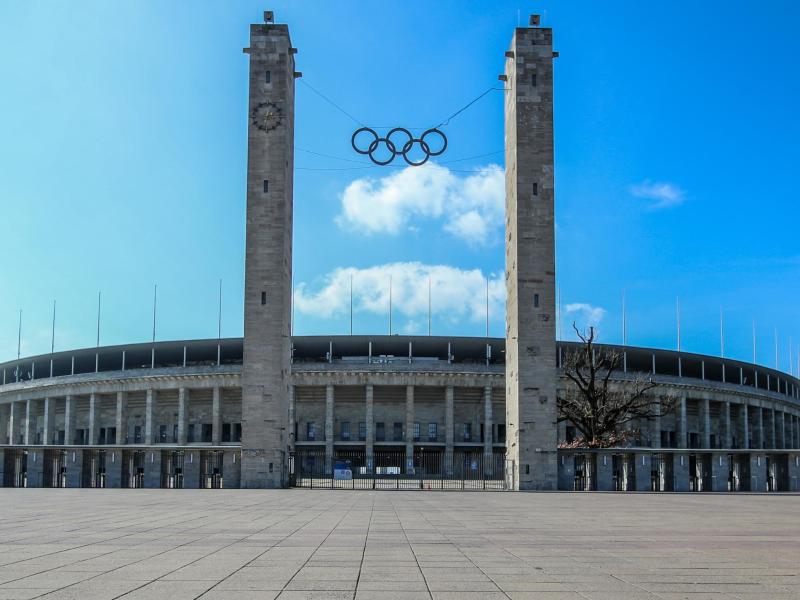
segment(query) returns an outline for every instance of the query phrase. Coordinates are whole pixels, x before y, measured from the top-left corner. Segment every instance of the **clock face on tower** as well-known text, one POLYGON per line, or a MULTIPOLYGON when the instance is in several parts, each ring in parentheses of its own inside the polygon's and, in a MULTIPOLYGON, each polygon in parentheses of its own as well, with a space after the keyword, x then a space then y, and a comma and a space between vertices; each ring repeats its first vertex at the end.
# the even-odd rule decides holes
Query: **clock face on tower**
POLYGON ((265 132, 272 131, 278 127, 282 118, 282 112, 279 106, 271 102, 262 102, 255 106, 251 114, 251 123, 257 128, 265 132))

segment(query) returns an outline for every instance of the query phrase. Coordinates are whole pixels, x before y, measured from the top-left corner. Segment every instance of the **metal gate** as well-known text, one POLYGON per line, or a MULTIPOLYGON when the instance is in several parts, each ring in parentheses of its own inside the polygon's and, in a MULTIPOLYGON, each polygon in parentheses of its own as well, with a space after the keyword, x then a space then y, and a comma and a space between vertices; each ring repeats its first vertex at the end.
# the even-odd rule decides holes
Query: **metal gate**
POLYGON ((81 475, 82 487, 87 488, 106 488, 106 454, 105 450, 84 450, 81 475))
POLYGON ((207 489, 221 489, 223 486, 223 451, 203 451, 200 456, 201 464, 201 487, 207 489))
POLYGON ((44 451, 43 456, 43 487, 58 488, 66 488, 66 470, 67 454, 65 450, 55 450, 49 449, 44 451))
POLYGON ((144 488, 144 475, 145 451, 135 450, 123 450, 122 457, 122 479, 123 485, 128 488, 144 488))
POLYGON ((185 456, 183 451, 167 451, 162 454, 162 459, 161 463, 162 471, 161 475, 162 477, 161 487, 167 489, 183 489, 184 485, 184 460, 185 456))
POLYGON ((335 489, 439 490, 507 490, 506 477, 507 468, 505 453, 495 453, 487 458, 481 450, 456 450, 450 453, 437 449, 415 449, 413 458, 407 456, 404 450, 389 449, 385 450, 376 449, 371 457, 362 450, 335 450, 333 457, 327 457, 323 449, 298 449, 290 458, 290 483, 297 487, 335 489))
POLYGON ((4 487, 19 487, 17 488, 27 487, 27 462, 28 454, 27 450, 10 448, 5 450, 4 457, 4 462, 3 483, 4 487))

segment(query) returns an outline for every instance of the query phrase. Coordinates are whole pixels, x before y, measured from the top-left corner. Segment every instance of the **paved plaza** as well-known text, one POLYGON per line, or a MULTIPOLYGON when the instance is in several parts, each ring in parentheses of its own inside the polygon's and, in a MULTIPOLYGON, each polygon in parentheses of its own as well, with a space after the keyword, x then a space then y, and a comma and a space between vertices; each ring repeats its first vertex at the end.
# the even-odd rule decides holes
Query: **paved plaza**
POLYGON ((683 495, 473 492, 397 492, 351 491, 0 489, 0 599, 9 599, 247 599, 488 599, 597 600, 694 599, 800 599, 800 497, 787 495, 683 495))

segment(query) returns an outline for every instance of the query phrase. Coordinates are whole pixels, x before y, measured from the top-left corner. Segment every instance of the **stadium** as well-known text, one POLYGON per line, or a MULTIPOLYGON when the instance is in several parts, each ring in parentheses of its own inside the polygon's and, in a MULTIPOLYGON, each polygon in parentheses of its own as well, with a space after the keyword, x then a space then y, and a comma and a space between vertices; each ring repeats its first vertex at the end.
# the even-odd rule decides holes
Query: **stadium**
POLYGON ((169 488, 276 488, 290 486, 354 489, 471 489, 669 491, 800 491, 800 380, 775 369, 725 358, 629 346, 602 347, 624 356, 623 367, 611 375, 613 386, 641 376, 658 385, 650 393, 677 401, 674 412, 635 424, 639 435, 620 448, 572 448, 576 428, 557 419, 557 404, 572 384, 564 375, 563 358, 577 344, 556 341, 554 227, 552 33, 533 16, 529 27, 516 28, 506 58, 505 84, 506 148, 506 337, 370 336, 292 336, 292 201, 294 126, 295 51, 286 25, 276 24, 268 11, 263 24, 251 25, 248 148, 244 337, 99 347, 22 358, 0 364, 0 465, 4 487, 169 488))

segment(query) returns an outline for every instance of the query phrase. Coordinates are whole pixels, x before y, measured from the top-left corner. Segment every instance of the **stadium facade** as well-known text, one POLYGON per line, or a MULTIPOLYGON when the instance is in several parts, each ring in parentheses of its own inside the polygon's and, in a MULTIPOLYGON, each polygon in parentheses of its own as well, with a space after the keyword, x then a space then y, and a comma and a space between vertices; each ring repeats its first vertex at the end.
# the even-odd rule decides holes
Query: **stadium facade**
POLYGON ((616 386, 642 374, 659 384, 651 394, 678 399, 675 412, 634 425, 640 434, 624 448, 589 450, 568 447, 576 431, 567 423, 557 424, 557 400, 569 387, 561 362, 571 343, 555 341, 555 298, 552 30, 533 25, 515 29, 506 59, 505 81, 507 330, 505 339, 422 336, 291 336, 292 226, 295 63, 287 25, 274 24, 268 12, 263 24, 251 25, 249 101, 244 337, 102 347, 32 357, 0 364, 0 465, 4 487, 78 487, 265 488, 298 485, 337 487, 426 488, 584 489, 642 491, 793 491, 800 490, 800 380, 776 370, 734 360, 671 351, 620 346, 624 367, 612 377, 616 386))

